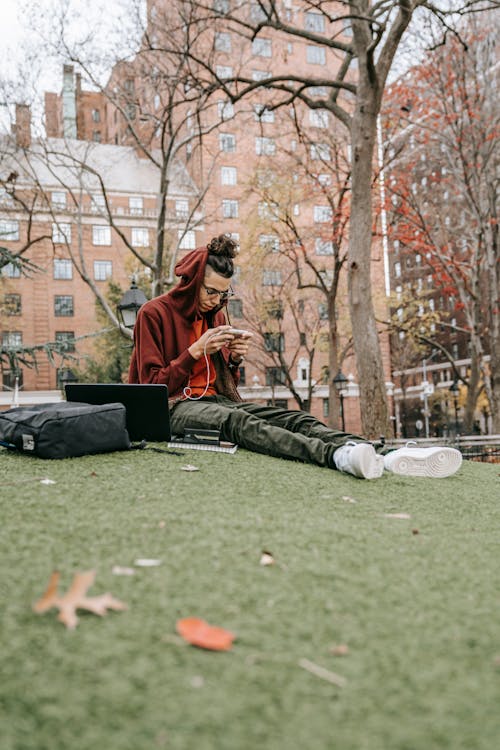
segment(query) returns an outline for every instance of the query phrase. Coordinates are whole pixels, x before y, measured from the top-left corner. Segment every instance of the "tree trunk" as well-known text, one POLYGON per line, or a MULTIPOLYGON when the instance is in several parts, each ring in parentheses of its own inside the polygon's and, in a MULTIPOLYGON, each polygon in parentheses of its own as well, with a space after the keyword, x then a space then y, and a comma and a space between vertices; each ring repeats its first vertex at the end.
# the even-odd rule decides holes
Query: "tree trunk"
POLYGON ((355 355, 360 392, 360 401, 363 433, 366 437, 373 438, 389 434, 388 423, 388 410, 381 352, 376 325, 371 290, 372 194, 372 167, 376 134, 376 119, 378 110, 376 93, 361 85, 351 127, 352 159, 352 195, 348 266, 349 303, 355 355))

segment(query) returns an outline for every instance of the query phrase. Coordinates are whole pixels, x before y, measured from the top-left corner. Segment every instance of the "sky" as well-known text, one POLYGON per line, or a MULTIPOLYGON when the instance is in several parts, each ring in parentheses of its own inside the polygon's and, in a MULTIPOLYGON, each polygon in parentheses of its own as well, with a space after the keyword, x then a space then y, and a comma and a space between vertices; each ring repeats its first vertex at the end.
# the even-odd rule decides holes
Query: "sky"
MULTIPOLYGON (((62 71, 63 59, 52 57, 41 50, 40 34, 46 37, 56 28, 54 20, 64 0, 0 0, 0 21, 2 32, 0 36, 0 128, 10 127, 8 113, 2 103, 6 98, 33 103, 37 98, 40 102, 44 91, 60 91, 62 82, 62 71)), ((130 4, 123 0, 66 0, 69 11, 68 36, 72 42, 81 41, 91 34, 94 38, 91 43, 85 43, 85 51, 109 49, 111 45, 128 46, 135 36, 133 32, 137 25, 125 11, 130 4)), ((110 66, 104 65, 107 75, 110 66)), ((37 106, 33 104, 35 119, 37 106)))

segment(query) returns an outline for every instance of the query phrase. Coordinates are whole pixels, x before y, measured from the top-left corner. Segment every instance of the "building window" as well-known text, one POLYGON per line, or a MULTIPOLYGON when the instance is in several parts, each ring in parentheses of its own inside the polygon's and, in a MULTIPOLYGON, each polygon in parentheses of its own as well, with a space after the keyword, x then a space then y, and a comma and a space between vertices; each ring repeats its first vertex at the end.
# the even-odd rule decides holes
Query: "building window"
POLYGON ((270 39, 266 39, 257 37, 252 42, 252 54, 256 56, 268 57, 269 59, 272 55, 272 43, 270 39))
POLYGON ((73 278, 72 269, 73 271, 73 265, 70 259, 54 259, 53 264, 53 279, 67 280, 73 278))
POLYGON ((92 112, 92 118, 93 122, 98 123, 100 122, 100 111, 96 109, 93 109, 92 112))
POLYGON ((251 22, 257 24, 262 22, 267 19, 267 15, 265 10, 260 3, 251 3, 250 8, 250 18, 251 22))
POLYGON ((223 218, 238 218, 239 211, 238 208, 238 201, 234 200, 224 199, 222 202, 222 212, 223 218))
POLYGON ((318 304, 318 315, 320 320, 328 320, 328 307, 327 303, 322 302, 318 304))
POLYGON ((270 234, 260 234, 259 237, 259 246, 264 249, 268 252, 278 253, 280 248, 280 241, 278 236, 270 234))
POLYGON ((19 241, 19 221, 0 220, 0 241, 19 241))
POLYGON ((74 344, 75 335, 74 331, 55 331, 55 339, 56 343, 61 344, 64 351, 67 352, 75 352, 75 342, 74 344))
POLYGON ((100 143, 102 139, 101 131, 99 130, 94 130, 92 136, 92 140, 95 142, 100 143))
POLYGON ((263 286, 282 286, 282 276, 280 270, 268 270, 263 270, 262 283, 263 286))
POLYGON ((236 139, 235 135, 226 133, 219 133, 219 144, 220 150, 227 153, 231 153, 236 151, 236 139))
POLYGON ((276 152, 276 146, 275 142, 273 138, 265 137, 255 137, 255 153, 258 155, 274 155, 276 152))
POLYGON ((233 102, 220 100, 217 103, 217 110, 219 119, 223 121, 230 119, 234 116, 234 105, 231 103, 233 102))
POLYGON ((401 264, 400 262, 396 262, 394 265, 394 273, 396 278, 400 278, 401 276, 401 264))
POLYGON ((56 317, 70 317, 74 315, 74 304, 72 295, 54 295, 54 313, 56 317))
POLYGON ((3 331, 2 336, 2 345, 6 347, 18 348, 22 347, 22 332, 16 331, 3 331))
POLYGON ((286 372, 285 368, 281 367, 266 367, 265 378, 266 386, 286 385, 286 372))
POLYGON ((51 197, 51 203, 53 208, 57 210, 62 210, 66 209, 67 203, 67 197, 66 192, 56 191, 57 192, 52 192, 51 197))
POLYGON ((307 342, 306 333, 304 332, 300 332, 299 335, 299 344, 302 346, 306 346, 307 342))
POLYGON ((323 86, 311 86, 308 90, 308 94, 311 96, 326 97, 327 93, 327 88, 323 86))
POLYGON ((229 0, 214 0, 213 4, 213 8, 215 12, 221 15, 226 15, 229 11, 229 0))
POLYGON ((274 319, 279 320, 283 319, 284 315, 284 308, 283 301, 280 299, 274 298, 270 300, 265 302, 263 308, 263 312, 266 318, 270 318, 274 319))
POLYGON ((313 209, 313 216, 314 222, 319 223, 323 223, 331 221, 333 216, 332 209, 330 206, 325 206, 315 205, 313 209))
POLYGON ((239 367, 239 373, 240 377, 239 381, 239 385, 244 386, 246 385, 246 371, 244 366, 240 366, 242 367, 239 367))
POLYGON ((112 278, 112 261, 102 260, 95 260, 94 263, 94 279, 97 281, 105 281, 112 278))
POLYGON ((214 46, 216 51, 223 52, 231 52, 231 37, 230 33, 224 32, 216 32, 215 37, 214 46))
POLYGON ((309 111, 309 117, 310 125, 314 127, 325 129, 329 127, 329 114, 327 110, 323 109, 313 109, 309 111))
POLYGON ((263 81, 269 79, 272 75, 272 73, 267 71, 256 70, 252 70, 252 80, 255 81, 263 81))
POLYGON ((274 219, 278 218, 279 214, 279 207, 277 203, 264 201, 259 201, 258 206, 258 214, 260 218, 265 219, 274 219))
POLYGON ((68 223, 52 223, 52 240, 54 244, 66 244, 71 242, 71 225, 68 223))
POLYGON ((240 299, 235 299, 233 298, 228 300, 228 311, 230 318, 234 318, 239 319, 243 318, 243 301, 240 299))
POLYGON ((185 231, 181 230, 178 230, 178 237, 179 249, 188 250, 192 250, 196 248, 196 239, 195 232, 192 230, 185 231))
POLYGON ((92 241, 94 246, 107 246, 111 245, 111 227, 104 225, 93 225, 92 228, 92 241))
POLYGON ((310 147, 310 155, 313 160, 331 161, 331 150, 328 144, 322 143, 313 143, 310 147))
POLYGON ((261 122, 272 123, 275 121, 275 115, 274 110, 270 110, 265 107, 265 105, 259 104, 254 104, 254 113, 255 119, 261 122))
POLYGON ((264 333, 264 349, 268 352, 285 352, 285 333, 264 333))
POLYGON ((313 64, 326 65, 326 53, 325 48, 315 45, 307 45, 306 52, 306 59, 308 63, 313 64))
POLYGON ((3 370, 2 375, 2 384, 4 390, 13 391, 16 386, 16 378, 19 389, 23 387, 23 370, 11 371, 3 370))
POLYGON ((131 243, 133 247, 150 247, 149 236, 149 228, 135 227, 131 231, 131 243))
POLYGON ((236 167, 230 167, 224 166, 226 167, 221 167, 221 185, 227 185, 232 186, 237 184, 237 171, 236 167))
POLYGON ((319 33, 323 33, 325 30, 325 17, 319 13, 311 12, 305 12, 305 30, 311 31, 319 33))
POLYGON ((142 216, 144 212, 143 199, 142 197, 129 197, 129 211, 130 215, 140 215, 142 216))
POLYGON ((233 70, 231 66, 227 66, 217 65, 216 68, 216 76, 220 79, 227 79, 233 76, 233 70))
POLYGON ((90 209, 92 213, 100 213, 106 209, 106 204, 104 195, 98 194, 93 194, 91 197, 91 204, 90 209))
POLYGON ((5 314, 9 316, 13 316, 20 315, 22 310, 21 298, 21 294, 5 294, 3 300, 3 307, 5 314))
POLYGON ((330 240, 324 240, 320 238, 315 238, 315 254, 324 256, 329 255, 334 255, 333 246, 333 242, 330 240))
POLYGON ((322 401, 322 410, 323 418, 328 418, 329 414, 329 398, 323 398, 322 401))
POLYGON ((186 220, 189 216, 189 204, 188 200, 183 199, 175 200, 175 212, 176 218, 186 220))
POLYGON ((9 278, 17 278, 21 277, 21 266, 17 263, 9 262, 2 267, 1 271, 3 275, 9 278))

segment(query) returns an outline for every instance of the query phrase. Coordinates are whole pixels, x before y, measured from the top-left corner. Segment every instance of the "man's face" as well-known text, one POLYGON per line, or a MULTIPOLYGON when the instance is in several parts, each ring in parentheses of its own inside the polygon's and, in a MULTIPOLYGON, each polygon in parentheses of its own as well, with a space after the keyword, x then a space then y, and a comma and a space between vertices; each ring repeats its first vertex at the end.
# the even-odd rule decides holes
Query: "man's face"
POLYGON ((198 300, 200 312, 205 313, 217 307, 225 298, 225 296, 230 289, 230 280, 218 274, 209 266, 207 266, 205 276, 201 286, 198 300))

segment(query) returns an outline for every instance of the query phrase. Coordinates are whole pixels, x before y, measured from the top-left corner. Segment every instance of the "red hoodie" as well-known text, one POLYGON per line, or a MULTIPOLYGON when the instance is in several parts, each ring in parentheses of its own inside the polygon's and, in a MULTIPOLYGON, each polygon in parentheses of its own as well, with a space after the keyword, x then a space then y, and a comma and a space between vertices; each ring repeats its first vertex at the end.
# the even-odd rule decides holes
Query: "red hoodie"
MULTIPOLYGON (((194 321, 202 317, 198 307, 199 291, 204 278, 208 254, 207 247, 202 247, 188 253, 175 267, 175 275, 182 277, 177 286, 167 293, 149 301, 140 308, 134 330, 134 347, 129 369, 128 383, 140 383, 167 384, 169 391, 169 397, 181 397, 183 388, 187 385, 192 368, 197 361, 187 350, 191 343, 190 336, 194 321)), ((207 314, 209 328, 228 323, 221 307, 207 314)), ((231 373, 231 387, 225 389, 218 378, 217 390, 234 399, 235 386, 240 378, 237 370, 231 373)), ((222 352, 223 359, 221 365, 226 371, 223 380, 227 381, 229 352, 225 348, 222 352)))

